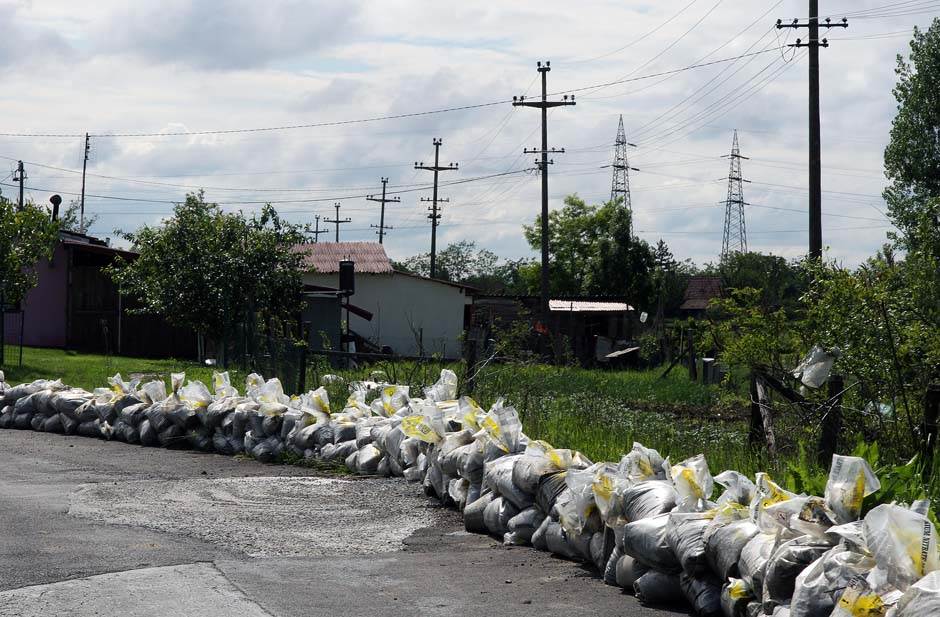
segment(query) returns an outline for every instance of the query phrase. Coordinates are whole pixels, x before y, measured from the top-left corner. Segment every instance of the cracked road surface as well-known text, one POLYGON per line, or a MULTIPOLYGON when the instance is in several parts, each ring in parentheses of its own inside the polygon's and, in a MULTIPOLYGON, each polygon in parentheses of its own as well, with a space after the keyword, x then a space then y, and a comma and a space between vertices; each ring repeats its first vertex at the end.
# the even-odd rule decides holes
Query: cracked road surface
POLYGON ((303 468, 267 465, 215 455, 155 449, 77 437, 7 430, 0 434, 0 616, 134 616, 181 615, 197 617, 347 615, 492 617, 530 615, 670 617, 682 613, 645 607, 580 566, 528 548, 505 547, 491 538, 464 533, 459 514, 434 506, 417 487, 398 480, 362 480, 328 477, 303 468))

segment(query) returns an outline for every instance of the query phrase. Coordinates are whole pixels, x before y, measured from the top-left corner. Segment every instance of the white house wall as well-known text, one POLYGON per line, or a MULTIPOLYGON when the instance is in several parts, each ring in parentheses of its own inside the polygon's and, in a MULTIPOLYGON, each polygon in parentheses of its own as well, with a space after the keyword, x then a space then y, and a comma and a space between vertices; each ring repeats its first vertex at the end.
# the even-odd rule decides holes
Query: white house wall
MULTIPOLYGON (((440 353, 448 357, 460 356, 464 322, 464 307, 472 301, 461 288, 425 279, 395 273, 389 274, 355 273, 356 294, 351 297, 351 303, 374 314, 371 322, 350 313, 350 325, 352 330, 380 345, 389 345, 395 353, 406 355, 419 355, 422 351, 418 343, 419 336, 423 344, 423 354, 440 353)), ((338 287, 338 274, 307 273, 304 277, 304 284, 338 287)))

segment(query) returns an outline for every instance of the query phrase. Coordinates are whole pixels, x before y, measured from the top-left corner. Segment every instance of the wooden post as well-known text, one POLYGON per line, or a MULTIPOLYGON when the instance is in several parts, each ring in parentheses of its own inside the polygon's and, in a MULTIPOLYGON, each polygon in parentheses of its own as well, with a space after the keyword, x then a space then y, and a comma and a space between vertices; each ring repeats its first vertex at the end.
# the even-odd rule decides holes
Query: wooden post
POLYGON ((691 326, 688 331, 688 355, 689 377, 693 382, 698 380, 695 351, 694 340, 694 330, 691 326))
POLYGON ((929 468, 929 463, 932 458, 938 435, 938 421, 940 421, 940 383, 934 383, 929 385, 925 396, 924 413, 924 425, 923 429, 924 439, 924 446, 926 458, 929 468))
POLYGON ((769 454, 772 459, 776 459, 777 453, 771 404, 768 391, 762 379, 759 376, 755 381, 758 407, 761 417, 765 442, 769 454))
POLYGON ((302 322, 300 327, 303 344, 299 351, 299 363, 297 393, 299 395, 304 393, 306 389, 306 376, 309 342, 309 322, 302 322))
POLYGON ((465 361, 467 376, 465 383, 465 393, 471 397, 475 388, 476 368, 478 352, 478 341, 474 338, 468 337, 464 344, 465 350, 465 361))
POLYGON ((749 394, 750 402, 750 419, 748 441, 751 446, 756 446, 763 442, 763 422, 758 399, 757 382, 757 378, 756 374, 752 372, 750 376, 749 394))
POLYGON ((838 437, 842 430, 843 421, 842 406, 842 393, 844 389, 844 379, 839 375, 831 375, 828 384, 828 401, 825 415, 822 420, 818 451, 818 459, 821 466, 825 468, 831 463, 832 457, 836 452, 838 444, 838 437))

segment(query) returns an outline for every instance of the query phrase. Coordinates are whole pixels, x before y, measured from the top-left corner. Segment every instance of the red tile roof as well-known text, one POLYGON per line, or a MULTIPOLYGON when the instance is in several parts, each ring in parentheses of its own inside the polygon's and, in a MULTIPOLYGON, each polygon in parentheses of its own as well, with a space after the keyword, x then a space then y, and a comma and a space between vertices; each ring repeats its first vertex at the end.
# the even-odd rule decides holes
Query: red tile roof
POLYGON ((707 308, 711 299, 722 297, 722 286, 720 277, 716 276, 693 276, 689 280, 684 296, 684 301, 679 310, 703 310, 707 308))
POLYGON ((339 262, 345 259, 349 259, 355 262, 355 271, 362 273, 392 273, 393 269, 390 261, 382 245, 374 242, 322 242, 318 243, 297 245, 294 249, 305 254, 305 267, 310 271, 315 271, 321 273, 337 273, 339 269, 339 262))

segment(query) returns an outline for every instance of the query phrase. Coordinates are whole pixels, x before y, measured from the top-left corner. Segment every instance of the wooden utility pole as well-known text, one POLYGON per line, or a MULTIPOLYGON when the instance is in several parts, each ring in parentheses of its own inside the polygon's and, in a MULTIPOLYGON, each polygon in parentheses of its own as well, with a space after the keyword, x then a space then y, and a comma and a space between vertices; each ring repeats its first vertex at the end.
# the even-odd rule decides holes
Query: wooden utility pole
POLYGON ((90 150, 90 142, 89 135, 87 132, 85 135, 83 165, 80 204, 80 225, 79 229, 81 233, 85 233, 84 221, 85 201, 85 195, 86 173, 90 150))
POLYGON ((334 206, 336 210, 336 219, 325 219, 326 223, 335 223, 335 242, 339 243, 339 233, 340 225, 342 224, 351 222, 351 218, 340 219, 340 212, 341 204, 335 201, 334 206))
POLYGON ((18 210, 22 210, 24 206, 24 183, 27 177, 25 170, 23 161, 19 160, 17 163, 17 168, 14 174, 13 180, 18 183, 19 187, 18 206, 18 210))
POLYGON ((564 153, 564 149, 548 149, 547 109, 562 106, 575 105, 574 96, 569 97, 565 95, 562 101, 549 101, 547 90, 547 73, 551 70, 549 61, 537 63, 537 70, 541 75, 541 100, 529 101, 524 96, 518 97, 513 96, 513 106, 535 107, 541 110, 541 149, 524 149, 524 154, 539 154, 541 158, 535 161, 541 175, 541 296, 540 301, 543 321, 547 326, 549 322, 549 235, 548 208, 548 165, 553 164, 553 160, 548 159, 549 154, 564 153))
POLYGON ((819 40, 819 28, 848 27, 847 19, 843 18, 841 22, 834 23, 828 18, 821 25, 818 16, 818 0, 809 0, 809 9, 808 20, 802 24, 797 18, 787 25, 778 19, 776 29, 789 28, 807 28, 809 33, 809 41, 804 43, 799 39, 789 46, 794 48, 807 47, 809 51, 809 231, 809 254, 811 259, 820 259, 822 254, 821 195, 821 155, 819 47, 829 47, 827 39, 819 40))
POLYGON ((318 239, 320 234, 329 232, 327 229, 320 229, 319 225, 321 217, 321 215, 317 214, 319 215, 315 215, 315 230, 312 232, 307 232, 312 234, 314 237, 313 243, 318 243, 318 239))
POLYGON ((430 261, 430 277, 435 279, 436 273, 436 228, 441 217, 438 205, 439 202, 447 202, 450 200, 438 198, 438 176, 440 171, 456 171, 459 165, 453 162, 446 166, 441 166, 439 160, 439 150, 442 143, 442 138, 434 138, 432 142, 435 149, 434 162, 433 166, 425 166, 423 162, 415 162, 414 169, 419 169, 433 171, 433 190, 431 199, 423 198, 419 201, 425 202, 430 201, 432 204, 429 209, 430 213, 428 217, 431 221, 432 227, 430 261))
POLYGON ((400 203, 400 197, 386 198, 386 191, 388 178, 384 177, 381 178, 382 186, 382 194, 381 198, 377 198, 373 195, 369 195, 365 198, 370 201, 378 202, 381 204, 380 215, 380 222, 378 226, 374 225, 370 225, 370 227, 377 228, 377 234, 379 238, 379 244, 383 244, 384 233, 386 229, 394 229, 390 226, 386 226, 384 222, 385 206, 386 203, 400 203))

